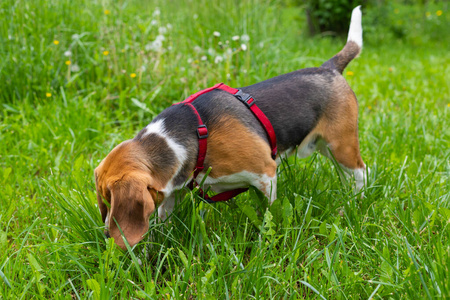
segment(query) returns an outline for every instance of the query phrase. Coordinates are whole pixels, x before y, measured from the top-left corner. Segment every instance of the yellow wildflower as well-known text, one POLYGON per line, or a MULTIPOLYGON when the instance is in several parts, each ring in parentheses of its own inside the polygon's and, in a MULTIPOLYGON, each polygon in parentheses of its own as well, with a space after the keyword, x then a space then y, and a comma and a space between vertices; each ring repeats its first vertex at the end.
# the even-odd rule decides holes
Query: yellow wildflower
POLYGON ((136 73, 131 73, 130 76, 131 78, 135 78, 137 76, 136 73))
POLYGON ((110 14, 110 10, 106 9, 105 8, 104 13, 105 15, 109 15, 110 14))
POLYGON ((51 97, 53 95, 51 93, 47 92, 46 95, 46 97, 51 97))
POLYGON ((349 76, 353 76, 354 74, 355 73, 351 71, 347 71, 346 74, 349 76))
POLYGON ((68 61, 65 61, 66 66, 67 65, 71 65, 71 61, 70 60, 66 60, 68 61))
POLYGON ((443 11, 442 10, 438 10, 436 13, 437 16, 441 16, 443 13, 443 11))
POLYGON ((105 56, 109 55, 109 51, 103 51, 103 55, 105 56))
POLYGON ((58 40, 54 40, 53 42, 56 46, 57 44, 58 46, 59 42, 58 40))

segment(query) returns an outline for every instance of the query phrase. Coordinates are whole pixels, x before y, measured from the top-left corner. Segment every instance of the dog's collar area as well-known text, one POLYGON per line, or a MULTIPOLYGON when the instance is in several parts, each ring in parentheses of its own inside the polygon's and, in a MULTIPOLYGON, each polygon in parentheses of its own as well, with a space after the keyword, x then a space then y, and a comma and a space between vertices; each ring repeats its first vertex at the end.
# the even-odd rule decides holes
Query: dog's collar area
MULTIPOLYGON (((204 168, 204 160, 206 156, 207 146, 207 139, 209 135, 207 127, 203 122, 200 115, 197 110, 191 103, 200 96, 213 90, 217 89, 225 91, 235 96, 240 101, 248 107, 261 124, 266 131, 271 149, 272 158, 275 159, 277 154, 276 138, 274 129, 271 123, 265 114, 257 106, 253 97, 239 89, 232 88, 222 83, 220 83, 208 88, 200 91, 190 96, 183 101, 173 105, 178 105, 180 104, 188 106, 196 116, 198 122, 197 133, 199 145, 197 162, 194 170, 193 179, 188 186, 191 190, 198 186, 196 179, 199 174, 204 168)), ((228 191, 217 194, 211 197, 199 187, 199 191, 200 195, 206 202, 211 203, 226 201, 248 190, 248 188, 241 188, 228 191)))

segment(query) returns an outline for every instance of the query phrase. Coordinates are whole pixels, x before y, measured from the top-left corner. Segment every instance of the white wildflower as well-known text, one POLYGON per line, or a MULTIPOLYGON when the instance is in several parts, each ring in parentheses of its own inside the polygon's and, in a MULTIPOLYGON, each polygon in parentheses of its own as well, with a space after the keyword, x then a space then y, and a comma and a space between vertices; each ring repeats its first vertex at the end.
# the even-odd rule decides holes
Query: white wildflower
POLYGON ((211 56, 214 56, 215 54, 215 50, 213 48, 209 48, 208 50, 208 54, 211 56))
POLYGON ((197 45, 197 46, 194 47, 194 51, 197 53, 200 53, 202 50, 202 48, 197 45))
POLYGON ((172 28, 172 24, 168 23, 166 26, 168 30, 171 30, 172 28))
POLYGON ((71 64, 70 68, 72 72, 78 72, 80 71, 80 67, 76 64, 71 64))
POLYGON ((68 57, 72 56, 72 52, 69 50, 68 50, 64 52, 64 56, 68 57))
POLYGON ((166 38, 162 35, 157 35, 155 39, 155 41, 164 41, 165 39, 166 38))
POLYGON ((73 40, 79 40, 80 39, 80 35, 78 34, 73 34, 72 37, 73 40))
POLYGON ((221 32, 215 31, 214 30, 213 35, 216 37, 220 37, 221 34, 219 33, 221 32))
POLYGON ((219 55, 217 57, 216 55, 214 62, 217 64, 223 61, 223 57, 219 55))
POLYGON ((167 28, 163 26, 162 26, 158 28, 158 32, 162 35, 166 33, 167 33, 167 28))
POLYGON ((241 37, 242 42, 248 42, 250 39, 249 35, 245 34, 244 33, 241 37))
POLYGON ((152 43, 153 47, 153 50, 158 51, 160 51, 162 48, 162 41, 158 40, 156 40, 152 43))
POLYGON ((207 56, 205 55, 204 54, 201 58, 201 61, 206 61, 207 60, 207 56))
POLYGON ((158 23, 158 21, 156 20, 152 20, 150 24, 153 26, 156 26, 158 23))
POLYGON ((159 16, 161 13, 160 9, 157 7, 153 13, 153 16, 159 16))
POLYGON ((194 61, 193 60, 192 58, 188 58, 187 63, 190 64, 194 61))
POLYGON ((245 51, 247 50, 247 48, 246 44, 242 44, 241 47, 242 50, 245 51))
POLYGON ((194 14, 193 17, 194 19, 198 19, 198 14, 194 14))
POLYGON ((227 48, 224 54, 224 58, 231 58, 232 56, 232 50, 231 48, 227 48))
POLYGON ((233 36, 232 39, 234 41, 238 41, 240 37, 237 35, 235 36, 233 36))
POLYGON ((158 35, 154 41, 146 45, 145 48, 146 51, 161 51, 162 49, 163 43, 161 42, 165 39, 164 36, 160 35, 158 35))

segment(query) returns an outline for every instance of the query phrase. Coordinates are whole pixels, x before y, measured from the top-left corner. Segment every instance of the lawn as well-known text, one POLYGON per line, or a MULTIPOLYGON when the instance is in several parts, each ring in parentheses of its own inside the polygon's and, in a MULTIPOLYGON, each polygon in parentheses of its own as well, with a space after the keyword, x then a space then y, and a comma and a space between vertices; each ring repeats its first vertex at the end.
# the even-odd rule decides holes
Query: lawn
POLYGON ((93 170, 115 145, 132 137, 163 109, 199 90, 223 82, 234 87, 243 86, 301 68, 319 66, 343 47, 345 39, 326 34, 308 37, 304 7, 285 1, 221 1, 214 5, 209 1, 81 0, 23 1, 3 0, 0 6, 0 299, 162 299, 436 299, 450 298, 450 130, 450 13, 448 3, 431 1, 423 5, 408 6, 396 1, 363 9, 364 47, 361 56, 352 62, 343 73, 359 100, 359 127, 362 158, 372 171, 362 199, 353 189, 352 183, 341 180, 333 162, 318 155, 305 159, 289 158, 279 168, 278 199, 270 208, 254 189, 229 202, 212 205, 203 203, 196 194, 189 194, 165 225, 153 219, 150 230, 152 234, 132 250, 124 252, 103 236, 103 226, 96 202, 93 170))

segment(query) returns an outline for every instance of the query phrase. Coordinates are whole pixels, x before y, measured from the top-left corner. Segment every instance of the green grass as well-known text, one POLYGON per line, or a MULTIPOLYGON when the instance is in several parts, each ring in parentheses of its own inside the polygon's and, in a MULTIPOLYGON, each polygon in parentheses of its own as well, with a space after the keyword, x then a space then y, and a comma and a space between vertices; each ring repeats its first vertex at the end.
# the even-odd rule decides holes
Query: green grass
POLYGON ((359 100, 361 149, 363 158, 372 171, 363 199, 354 194, 351 183, 341 182, 332 162, 316 155, 304 160, 291 158, 279 167, 278 200, 266 211, 267 205, 253 190, 226 204, 207 205, 191 194, 181 203, 169 224, 151 223, 152 236, 131 251, 123 252, 103 236, 101 219, 96 204, 93 170, 116 144, 132 137, 164 108, 201 89, 222 81, 232 86, 243 86, 300 68, 317 66, 340 50, 345 41, 327 36, 308 38, 306 34, 304 11, 280 1, 221 1, 214 5, 207 1, 4 1, 0 3, 0 188, 0 299, 204 298, 209 299, 429 299, 450 297, 450 233, 449 144, 450 76, 449 35, 450 13, 444 2, 419 6, 388 5, 381 20, 377 6, 368 9, 364 15, 365 45, 361 56, 350 64, 345 73, 359 100), (167 28, 161 51, 150 50, 161 26, 167 28), (231 37, 245 34, 251 38, 248 42, 233 41, 231 37), (228 53, 232 52, 217 64, 215 58, 228 53), (240 50, 243 42, 248 50, 240 50))

